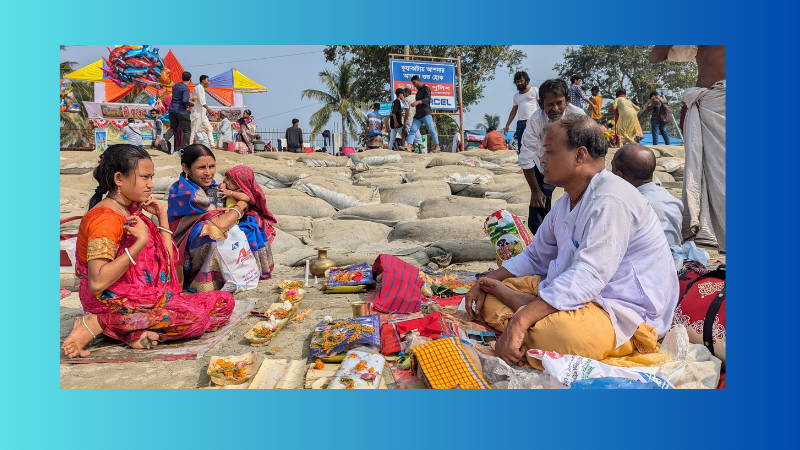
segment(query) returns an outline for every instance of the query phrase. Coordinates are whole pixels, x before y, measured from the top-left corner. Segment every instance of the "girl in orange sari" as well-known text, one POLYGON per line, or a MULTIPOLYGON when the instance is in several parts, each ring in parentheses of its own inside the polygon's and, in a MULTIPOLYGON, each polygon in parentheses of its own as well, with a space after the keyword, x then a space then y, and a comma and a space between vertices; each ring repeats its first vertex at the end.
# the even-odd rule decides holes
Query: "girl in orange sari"
POLYGON ((90 352, 83 349, 92 339, 101 333, 124 342, 136 349, 149 348, 167 340, 196 337, 227 324, 234 307, 233 295, 226 292, 212 292, 184 295, 177 277, 175 263, 176 247, 167 224, 167 214, 159 202, 150 197, 155 166, 146 151, 127 144, 110 146, 101 156, 100 163, 93 174, 99 185, 90 201, 88 213, 82 218, 78 234, 76 272, 80 280, 79 296, 86 314, 75 318, 72 332, 61 346, 69 357, 87 357, 90 352), (142 210, 156 216, 161 227, 142 214, 142 210))

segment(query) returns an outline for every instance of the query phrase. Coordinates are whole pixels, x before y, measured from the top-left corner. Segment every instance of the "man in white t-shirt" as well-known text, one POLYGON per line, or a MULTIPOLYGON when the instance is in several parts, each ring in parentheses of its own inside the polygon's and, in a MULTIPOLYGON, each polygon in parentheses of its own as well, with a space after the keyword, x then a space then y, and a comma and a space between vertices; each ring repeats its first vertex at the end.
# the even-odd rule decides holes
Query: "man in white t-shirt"
MULTIPOLYGON (((404 121, 405 125, 406 135, 410 132, 414 116, 416 112, 416 107, 411 106, 416 100, 416 96, 411 94, 411 90, 409 88, 405 88, 404 92, 405 114, 404 121), (408 121, 409 117, 411 117, 412 121, 408 121)), ((410 140, 414 146, 422 144, 421 133, 417 130, 413 138, 410 140)), ((404 148, 407 142, 406 141, 402 142, 404 148)), ((409 140, 407 136, 405 140, 409 140)))
POLYGON ((506 125, 504 129, 504 134, 508 133, 509 127, 516 115, 517 121, 515 137, 517 142, 518 149, 521 148, 521 142, 526 126, 528 120, 538 108, 539 92, 538 88, 529 86, 530 79, 528 75, 525 71, 519 71, 514 76, 514 83, 519 91, 513 95, 513 106, 506 125))
POLYGON ((459 130, 460 129, 453 127, 451 131, 453 135, 453 140, 451 146, 451 152, 456 153, 461 151, 460 146, 461 140, 461 136, 459 130))

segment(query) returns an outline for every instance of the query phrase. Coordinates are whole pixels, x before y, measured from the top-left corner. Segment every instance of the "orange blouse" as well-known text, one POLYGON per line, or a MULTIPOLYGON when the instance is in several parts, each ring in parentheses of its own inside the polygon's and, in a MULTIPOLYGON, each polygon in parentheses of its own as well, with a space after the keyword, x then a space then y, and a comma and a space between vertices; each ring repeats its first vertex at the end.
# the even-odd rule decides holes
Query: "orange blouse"
POLYGON ((77 255, 85 265, 92 259, 104 259, 113 260, 116 255, 118 245, 121 240, 124 230, 125 217, 109 208, 100 206, 93 208, 82 218, 77 239, 77 255))

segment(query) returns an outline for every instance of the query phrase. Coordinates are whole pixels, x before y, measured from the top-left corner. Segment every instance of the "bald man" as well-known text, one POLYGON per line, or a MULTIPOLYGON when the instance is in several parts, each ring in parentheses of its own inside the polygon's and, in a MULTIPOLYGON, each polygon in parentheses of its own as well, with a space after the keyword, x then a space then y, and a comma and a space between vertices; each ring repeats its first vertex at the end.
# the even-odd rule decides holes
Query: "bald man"
POLYGON ((641 194, 647 199, 656 214, 670 246, 681 246, 681 223, 683 211, 683 203, 670 194, 667 190, 653 182, 653 175, 656 165, 656 158, 652 150, 644 146, 636 144, 626 144, 615 154, 612 160, 612 173, 622 178, 638 189, 641 194))

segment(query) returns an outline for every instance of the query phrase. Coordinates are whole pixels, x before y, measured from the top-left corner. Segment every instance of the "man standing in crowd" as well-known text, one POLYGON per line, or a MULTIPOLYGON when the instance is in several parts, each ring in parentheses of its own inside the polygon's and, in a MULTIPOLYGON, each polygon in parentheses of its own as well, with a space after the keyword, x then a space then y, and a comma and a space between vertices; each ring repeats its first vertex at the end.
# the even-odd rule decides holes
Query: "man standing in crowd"
POLYGON ((493 151, 502 150, 506 150, 507 147, 504 135, 498 132, 494 126, 490 126, 487 130, 487 134, 482 142, 482 146, 486 149, 493 151))
POLYGON ((205 90, 210 82, 208 75, 200 75, 200 84, 195 86, 193 98, 194 104, 191 114, 191 121, 192 127, 191 132, 191 136, 195 136, 199 132, 205 132, 208 136, 208 142, 213 144, 213 129, 206 113, 211 113, 211 110, 207 103, 205 90))
POLYGON ((544 182, 544 176, 542 170, 541 159, 545 151, 543 144, 546 129, 555 122, 563 118, 572 116, 585 115, 584 111, 576 106, 570 105, 568 87, 565 81, 560 79, 551 79, 545 81, 539 88, 539 109, 530 117, 523 136, 518 162, 531 189, 531 200, 529 208, 528 228, 535 234, 551 207, 551 200, 554 187, 544 182))
MULTIPOLYGON (((417 99, 411 105, 416 107, 414 118, 409 135, 415 134, 420 128, 424 124, 431 135, 434 146, 433 153, 440 152, 440 148, 436 128, 433 122, 430 104, 431 100, 431 92, 429 87, 422 83, 418 75, 414 75, 411 80, 417 91, 415 98, 417 99)), ((410 145, 407 150, 412 151, 410 145)))
POLYGON ((503 131, 504 135, 508 133, 509 128, 515 116, 517 117, 515 138, 517 142, 517 147, 521 149, 521 141, 528 120, 538 108, 539 94, 539 88, 528 86, 530 79, 528 75, 525 71, 520 71, 514 74, 514 83, 518 91, 513 97, 513 106, 506 125, 503 131))
POLYGON ((128 118, 126 126, 122 130, 120 134, 120 138, 127 137, 130 145, 132 145, 144 150, 143 141, 140 129, 148 124, 143 122, 135 123, 135 120, 132 118, 128 118))
POLYGON ((453 135, 453 140, 451 146, 451 152, 456 153, 461 151, 460 144, 461 146, 461 135, 458 128, 452 127, 451 132, 453 135))
POLYGON ((613 173, 633 185, 648 201, 653 209, 664 232, 669 245, 681 246, 682 242, 681 233, 681 223, 683 211, 683 204, 662 187, 657 185, 653 181, 653 176, 656 166, 656 158, 652 150, 639 144, 627 144, 615 153, 611 163, 613 173))
POLYGON ((190 95, 187 83, 191 82, 191 72, 182 72, 182 82, 176 83, 172 88, 172 101, 169 107, 169 112, 170 126, 174 133, 174 148, 177 153, 191 143, 191 119, 187 108, 194 105, 190 101, 190 95))
POLYGON ((153 139, 151 143, 151 149, 159 148, 160 139, 163 137, 163 125, 159 117, 158 111, 155 109, 151 109, 150 114, 153 118, 153 139))
POLYGON ((581 109, 584 109, 583 103, 585 100, 588 104, 588 100, 585 93, 581 87, 582 79, 582 75, 574 75, 570 78, 571 84, 569 87, 569 103, 581 109))
POLYGON ((597 122, 598 124, 602 124, 602 110, 603 100, 599 93, 599 87, 594 85, 591 89, 592 98, 591 96, 588 100, 589 104, 593 106, 591 109, 591 118, 597 122))
POLYGON ((684 130, 686 157, 683 186, 684 217, 682 227, 682 234, 685 239, 694 238, 697 243, 717 244, 720 251, 725 252, 726 200, 726 61, 724 45, 675 46, 669 45, 656 45, 652 50, 649 59, 654 64, 665 60, 683 62, 695 60, 698 67, 698 76, 696 87, 685 90, 682 99, 687 108, 684 130))
POLYGON ((373 111, 367 114, 368 134, 367 149, 372 149, 381 148, 383 143, 382 130, 383 132, 383 117, 379 112, 380 108, 380 104, 376 102, 373 105, 373 111))
MULTIPOLYGON (((416 101, 416 96, 412 94, 410 88, 405 88, 404 92, 405 114, 404 118, 405 130, 405 135, 402 144, 404 148, 407 144, 406 142, 409 136, 414 116, 416 113, 416 107, 411 105, 416 101), (410 116, 412 120, 408 120, 410 116)), ((411 140, 413 146, 422 145, 421 133, 418 129, 411 140)))
POLYGON ((390 123, 389 125, 391 129, 389 143, 389 148, 392 150, 398 150, 400 149, 395 140, 402 135, 403 123, 403 105, 405 96, 405 92, 403 88, 398 87, 395 92, 396 97, 392 104, 392 107, 389 119, 390 123), (398 136, 398 131, 401 135, 398 136))
POLYGON ((218 131, 219 137, 219 144, 221 149, 227 150, 228 146, 232 139, 231 132, 231 125, 226 113, 222 110, 220 113, 221 122, 220 120, 218 131))
POLYGON ((286 136, 288 151, 295 153, 303 153, 303 140, 302 131, 299 125, 299 120, 295 118, 296 119, 292 119, 292 127, 289 127, 286 131, 286 136))
POLYGON ((662 123, 659 119, 661 109, 667 101, 659 96, 657 92, 654 91, 650 93, 650 100, 646 107, 646 109, 652 112, 651 121, 651 130, 653 142, 653 145, 658 145, 658 135, 659 131, 664 139, 665 145, 670 145, 670 140, 666 128, 669 123, 662 123))

